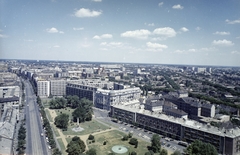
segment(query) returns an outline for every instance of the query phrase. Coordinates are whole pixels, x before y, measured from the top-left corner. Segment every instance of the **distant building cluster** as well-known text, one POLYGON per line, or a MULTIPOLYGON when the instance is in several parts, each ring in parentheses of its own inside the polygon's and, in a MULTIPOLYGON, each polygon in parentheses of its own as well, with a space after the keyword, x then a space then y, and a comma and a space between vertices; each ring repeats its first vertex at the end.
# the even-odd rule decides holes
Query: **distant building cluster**
POLYGON ((20 89, 20 81, 16 74, 11 73, 7 72, 1 72, 0 75, 0 126, 0 154, 13 154, 13 142, 15 129, 15 125, 19 120, 19 105, 21 105, 21 95, 22 93, 20 89))
MULTIPOLYGON (((219 153, 233 155, 240 154, 240 128, 228 124, 231 118, 228 114, 219 114, 219 109, 234 115, 238 116, 238 109, 229 106, 212 104, 208 101, 198 99, 193 97, 189 97, 189 93, 193 93, 221 97, 225 99, 233 99, 238 98, 227 91, 220 95, 215 87, 204 84, 208 82, 217 83, 217 86, 223 86, 222 82, 227 78, 233 79, 233 81, 227 81, 224 85, 230 89, 235 89, 234 84, 239 85, 240 76, 234 75, 226 69, 226 72, 215 71, 214 75, 211 67, 187 66, 182 67, 174 66, 127 64, 129 65, 115 64, 93 64, 87 63, 83 64, 75 63, 48 63, 26 64, 22 63, 19 68, 15 67, 10 68, 11 72, 21 75, 29 79, 36 88, 36 92, 39 97, 44 98, 58 96, 76 95, 80 98, 86 98, 92 101, 95 107, 109 111, 112 117, 121 121, 139 126, 143 128, 178 140, 185 141, 190 143, 197 139, 211 144, 215 146, 219 153), (153 90, 168 90, 166 91, 149 91, 148 86, 153 90), (211 125, 215 123, 220 126, 211 125)), ((11 86, 6 86, 8 91, 5 89, 0 90, 0 97, 7 102, 11 97, 11 93, 14 88, 16 93, 19 88, 11 86)), ((9 75, 8 78, 1 78, 0 82, 5 83, 10 79, 15 79, 9 75)), ((16 97, 11 100, 15 104, 16 97)), ((7 67, 3 65, 3 70, 7 67)))

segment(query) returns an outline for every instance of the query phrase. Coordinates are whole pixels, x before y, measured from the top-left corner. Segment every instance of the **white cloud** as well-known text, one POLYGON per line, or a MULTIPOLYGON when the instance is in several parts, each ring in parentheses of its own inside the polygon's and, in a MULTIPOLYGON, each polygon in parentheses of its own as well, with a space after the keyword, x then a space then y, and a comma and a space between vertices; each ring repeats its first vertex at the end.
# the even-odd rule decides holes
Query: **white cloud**
POLYGON ((112 34, 104 34, 100 36, 96 35, 92 38, 94 39, 109 39, 113 37, 112 34))
POLYGON ((184 7, 179 4, 177 5, 175 5, 171 8, 176 9, 180 9, 180 10, 184 8, 184 7))
POLYGON ((233 21, 226 19, 228 20, 224 20, 228 23, 226 24, 240 24, 240 19, 236 20, 231 20, 233 21))
POLYGON ((207 52, 217 51, 218 50, 214 47, 203 47, 205 48, 201 48, 200 51, 207 52))
POLYGON ((223 32, 225 31, 221 32, 217 31, 214 33, 212 34, 221 35, 230 35, 230 32, 223 32))
POLYGON ((84 28, 83 27, 75 28, 74 26, 73 30, 77 31, 80 30, 84 30, 84 28))
POLYGON ((161 35, 165 37, 175 37, 176 36, 176 32, 173 28, 167 27, 163 27, 165 28, 158 28, 153 31, 154 34, 161 35))
POLYGON ((101 37, 97 35, 96 35, 92 38, 95 39, 101 39, 101 37))
POLYGON ((190 49, 187 51, 192 52, 196 52, 196 49, 190 49))
POLYGON ((145 25, 150 26, 155 26, 155 24, 153 23, 145 23, 145 25))
POLYGON ((231 54, 236 54, 240 55, 240 52, 238 51, 232 51, 231 54))
POLYGON ((157 43, 148 42, 146 43, 147 47, 160 50, 161 52, 164 48, 165 49, 169 47, 166 45, 161 44, 157 43))
POLYGON ((123 45, 123 43, 121 42, 112 42, 106 43, 108 42, 103 42, 99 44, 102 46, 115 47, 119 47, 123 45))
POLYGON ((56 28, 52 27, 53 28, 47 29, 48 34, 49 33, 58 33, 59 32, 56 28))
POLYGON ((183 32, 185 32, 189 31, 186 27, 182 27, 180 30, 183 32))
POLYGON ((82 8, 76 11, 75 12, 75 16, 78 17, 96 17, 102 14, 102 11, 98 11, 92 10, 92 11, 88 9, 82 8))
POLYGON ((138 30, 130 31, 127 31, 121 34, 121 37, 126 37, 140 39, 147 39, 148 38, 148 34, 149 35, 152 33, 148 30, 142 29, 138 30))
POLYGON ((98 2, 102 2, 102 0, 93 0, 91 1, 98 2))
POLYGON ((158 5, 158 6, 162 6, 164 3, 165 2, 160 2, 158 5))
POLYGON ((58 45, 56 45, 52 47, 56 48, 59 48, 61 46, 58 45))
POLYGON ((104 34, 100 37, 103 38, 112 38, 113 37, 112 34, 104 34))
POLYGON ((53 27, 49 29, 47 29, 45 30, 49 33, 57 33, 64 34, 64 32, 63 31, 59 31, 57 28, 53 27))
POLYGON ((221 40, 215 40, 211 43, 214 45, 223 46, 232 46, 235 44, 233 42, 225 39, 221 40))

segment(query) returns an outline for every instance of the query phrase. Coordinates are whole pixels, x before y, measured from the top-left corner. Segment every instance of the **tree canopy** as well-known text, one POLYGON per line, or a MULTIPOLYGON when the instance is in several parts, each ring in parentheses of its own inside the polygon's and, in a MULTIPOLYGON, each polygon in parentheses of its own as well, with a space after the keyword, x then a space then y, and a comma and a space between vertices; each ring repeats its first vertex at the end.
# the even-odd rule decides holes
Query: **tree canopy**
POLYGON ((89 149, 86 153, 86 155, 97 155, 96 149, 94 148, 89 149))
POLYGON ((176 150, 177 151, 175 151, 170 155, 182 155, 180 151, 176 150))
POLYGON ((57 97, 56 98, 51 100, 50 103, 50 108, 53 109, 58 109, 65 108, 67 105, 67 100, 65 98, 61 98, 57 97))
POLYGON ((67 129, 69 120, 69 115, 64 113, 62 114, 61 114, 56 117, 55 118, 55 122, 54 122, 56 126, 63 129, 67 129))
POLYGON ((72 114, 72 115, 74 119, 74 121, 76 121, 78 117, 79 119, 80 124, 82 122, 93 120, 92 119, 92 101, 89 100, 85 98, 84 98, 80 100, 79 103, 78 107, 76 108, 72 114))
POLYGON ((73 96, 69 96, 65 97, 67 98, 67 105, 73 108, 77 108, 79 106, 80 102, 79 97, 75 95, 73 96))
POLYGON ((218 155, 218 153, 215 147, 212 145, 211 144, 202 142, 202 141, 197 140, 190 144, 186 149, 186 154, 193 155, 218 155))
POLYGON ((157 134, 153 134, 151 141, 151 147, 153 152, 155 153, 160 152, 161 148, 160 140, 160 136, 157 134))
POLYGON ((79 137, 75 136, 76 137, 73 137, 71 141, 70 142, 69 144, 68 142, 66 153, 67 151, 68 155, 81 155, 81 152, 82 154, 85 150, 86 146, 85 144, 79 137))
POLYGON ((162 149, 160 153, 160 155, 168 155, 168 153, 166 149, 162 149))

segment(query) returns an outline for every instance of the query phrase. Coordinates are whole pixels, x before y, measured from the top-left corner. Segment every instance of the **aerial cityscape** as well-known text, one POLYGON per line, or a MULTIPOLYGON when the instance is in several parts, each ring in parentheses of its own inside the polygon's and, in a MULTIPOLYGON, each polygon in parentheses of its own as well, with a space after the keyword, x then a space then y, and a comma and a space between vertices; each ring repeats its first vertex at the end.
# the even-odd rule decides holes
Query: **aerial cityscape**
POLYGON ((240 43, 240 1, 236 0, 222 1, 215 0, 207 1, 196 0, 162 1, 153 0, 149 1, 143 0, 73 0, 67 1, 55 0, 33 1, 24 1, 0 0, 0 145, 0 155, 197 155, 240 155, 240 43))

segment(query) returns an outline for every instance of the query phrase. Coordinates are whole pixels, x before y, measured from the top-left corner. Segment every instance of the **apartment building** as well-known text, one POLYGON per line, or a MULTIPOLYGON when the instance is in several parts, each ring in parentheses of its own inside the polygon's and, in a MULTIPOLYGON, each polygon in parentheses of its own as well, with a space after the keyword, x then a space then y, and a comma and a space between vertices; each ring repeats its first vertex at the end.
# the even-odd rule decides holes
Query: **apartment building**
POLYGON ((40 97, 49 97, 50 93, 50 81, 38 79, 37 82, 37 95, 40 97))
POLYGON ((80 98, 86 98, 92 101, 93 101, 94 97, 94 92, 96 92, 98 88, 104 88, 109 89, 113 88, 113 83, 111 82, 102 81, 99 79, 82 79, 80 80, 76 80, 67 82, 66 89, 66 95, 76 95, 80 98))
POLYGON ((50 91, 51 95, 56 96, 65 96, 66 94, 66 85, 67 83, 65 79, 59 79, 55 80, 50 80, 50 91))
POLYGON ((213 105, 209 103, 201 101, 200 101, 197 99, 190 97, 185 97, 179 98, 167 95, 164 96, 164 97, 166 101, 169 101, 177 105, 178 109, 182 110, 187 113, 188 113, 189 118, 198 120, 197 119, 201 116, 208 117, 214 117, 215 113, 215 105, 213 105))
POLYGON ((138 102, 138 100, 140 97, 141 92, 140 88, 136 87, 132 87, 134 88, 129 88, 118 90, 111 90, 97 89, 94 95, 94 103, 95 107, 102 109, 109 110, 110 110, 110 106, 114 104, 129 104, 138 102))
POLYGON ((238 128, 224 129, 226 128, 219 128, 204 124, 200 123, 196 121, 183 118, 178 118, 159 113, 160 112, 153 112, 145 110, 138 105, 124 106, 126 105, 119 104, 115 105, 111 105, 111 110, 110 112, 111 116, 121 121, 133 124, 148 130, 179 140, 186 141, 190 143, 197 139, 198 139, 204 142, 212 144, 217 150, 220 154, 236 155, 240 154, 240 129, 238 128))

